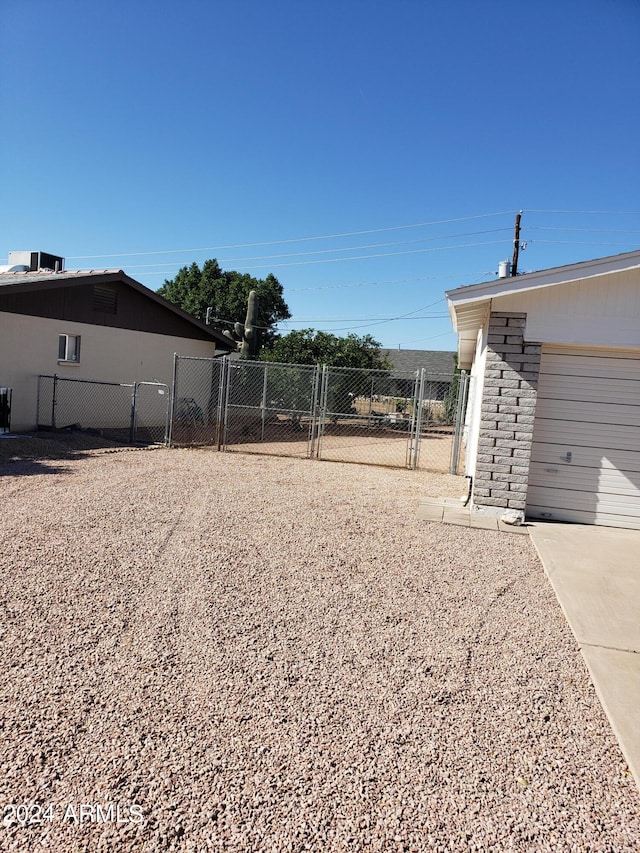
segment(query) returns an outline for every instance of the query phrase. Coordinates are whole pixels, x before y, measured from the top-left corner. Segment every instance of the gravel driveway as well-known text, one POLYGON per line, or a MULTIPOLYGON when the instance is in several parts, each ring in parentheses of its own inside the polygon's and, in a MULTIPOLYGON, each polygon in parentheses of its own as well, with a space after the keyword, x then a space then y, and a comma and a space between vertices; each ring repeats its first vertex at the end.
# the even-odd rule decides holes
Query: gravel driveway
POLYGON ((464 480, 418 472, 189 450, 46 452, 47 460, 8 461, 47 442, 3 443, 1 567, 0 801, 4 812, 0 849, 70 851, 546 851, 631 851, 640 849, 640 798, 589 681, 584 666, 528 537, 424 523, 414 517, 419 496, 463 492, 464 480))

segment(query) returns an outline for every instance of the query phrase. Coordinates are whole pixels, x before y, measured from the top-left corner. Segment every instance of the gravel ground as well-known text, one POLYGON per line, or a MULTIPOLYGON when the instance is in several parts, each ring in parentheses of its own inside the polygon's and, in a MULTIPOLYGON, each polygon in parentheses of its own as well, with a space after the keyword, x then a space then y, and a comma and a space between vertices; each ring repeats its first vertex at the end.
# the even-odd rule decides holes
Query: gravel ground
POLYGON ((640 798, 595 695, 582 660, 527 537, 420 522, 414 517, 419 496, 464 492, 464 480, 418 472, 192 450, 104 451, 85 441, 78 453, 72 444, 35 439, 31 442, 0 441, 2 509, 0 756, 1 850, 116 851, 631 851, 640 849, 640 798))

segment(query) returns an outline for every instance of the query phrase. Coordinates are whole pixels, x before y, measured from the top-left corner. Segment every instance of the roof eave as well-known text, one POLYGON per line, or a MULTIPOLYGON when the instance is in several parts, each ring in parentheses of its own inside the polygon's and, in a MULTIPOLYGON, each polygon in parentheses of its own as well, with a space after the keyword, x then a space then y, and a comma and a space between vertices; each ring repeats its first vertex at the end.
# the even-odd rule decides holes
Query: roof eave
POLYGON ((104 284, 122 282, 158 303, 209 336, 215 344, 217 349, 225 349, 232 352, 235 348, 235 343, 217 330, 212 328, 182 309, 129 276, 123 270, 108 270, 104 271, 79 271, 77 277, 61 274, 42 275, 42 278, 26 278, 27 272, 24 280, 7 283, 2 285, 4 291, 24 292, 32 290, 36 287, 40 290, 47 290, 62 286, 77 286, 98 281, 104 284))

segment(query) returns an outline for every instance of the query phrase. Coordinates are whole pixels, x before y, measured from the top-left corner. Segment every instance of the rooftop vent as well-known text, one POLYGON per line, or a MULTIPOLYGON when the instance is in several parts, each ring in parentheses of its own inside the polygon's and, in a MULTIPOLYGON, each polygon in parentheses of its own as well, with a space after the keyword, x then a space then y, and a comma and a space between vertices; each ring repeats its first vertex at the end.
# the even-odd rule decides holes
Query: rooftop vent
POLYGON ((50 270, 56 272, 61 272, 64 268, 64 258, 44 252, 34 251, 10 251, 8 255, 9 266, 20 266, 30 271, 50 270))

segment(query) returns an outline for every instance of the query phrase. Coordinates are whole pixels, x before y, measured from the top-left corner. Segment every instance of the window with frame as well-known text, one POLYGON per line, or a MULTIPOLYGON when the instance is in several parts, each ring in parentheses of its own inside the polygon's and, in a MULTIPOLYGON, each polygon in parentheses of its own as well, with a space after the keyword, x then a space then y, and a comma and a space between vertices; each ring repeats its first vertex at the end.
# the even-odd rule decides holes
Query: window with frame
POLYGON ((65 362, 78 363, 80 359, 80 336, 73 335, 59 334, 58 355, 58 362, 65 362))

